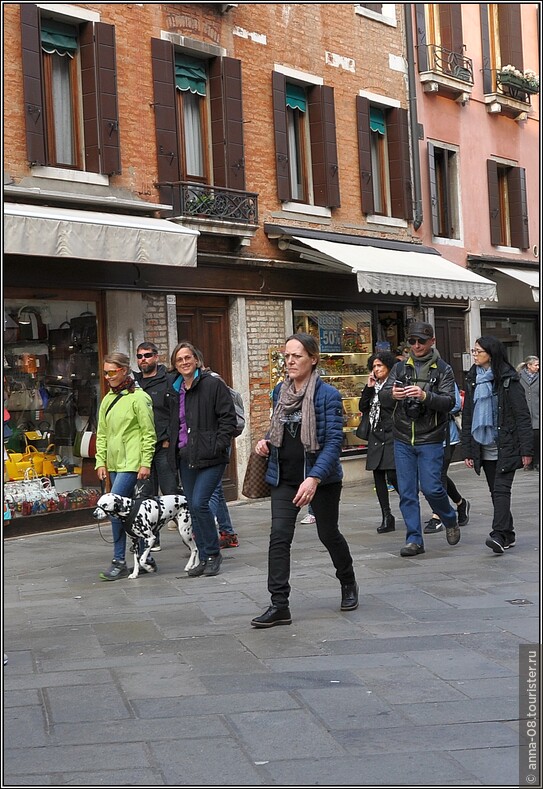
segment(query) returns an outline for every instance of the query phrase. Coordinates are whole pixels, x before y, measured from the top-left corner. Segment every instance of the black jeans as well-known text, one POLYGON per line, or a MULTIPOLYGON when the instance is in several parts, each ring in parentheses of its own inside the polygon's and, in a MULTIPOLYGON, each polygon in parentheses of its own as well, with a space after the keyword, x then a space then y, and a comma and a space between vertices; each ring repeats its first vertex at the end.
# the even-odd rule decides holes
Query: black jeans
MULTIPOLYGON (((272 605, 282 609, 288 607, 291 587, 289 583, 290 571, 290 549, 294 534, 296 518, 301 509, 292 502, 298 488, 297 485, 281 484, 271 489, 271 503, 272 517, 268 561, 268 589, 270 593, 272 605)), ((339 529, 339 505, 342 486, 341 481, 318 487, 311 504, 316 520, 317 533, 320 540, 327 549, 336 570, 336 576, 342 584, 351 584, 355 582, 353 563, 348 544, 339 529)))
POLYGON ((375 469, 373 472, 376 494, 380 505, 383 516, 384 516, 390 512, 390 503, 388 487, 389 482, 398 494, 397 479, 395 469, 381 470, 383 469, 375 469))
POLYGON ((448 476, 447 472, 451 462, 455 447, 455 444, 447 444, 444 449, 444 454, 442 476, 442 482, 450 499, 457 505, 462 502, 462 497, 452 479, 448 476))
POLYGON ((497 469, 497 461, 483 460, 482 465, 492 499, 494 513, 493 514, 492 529, 489 536, 505 535, 514 536, 513 520, 511 509, 511 492, 515 471, 505 472, 499 472, 497 469))

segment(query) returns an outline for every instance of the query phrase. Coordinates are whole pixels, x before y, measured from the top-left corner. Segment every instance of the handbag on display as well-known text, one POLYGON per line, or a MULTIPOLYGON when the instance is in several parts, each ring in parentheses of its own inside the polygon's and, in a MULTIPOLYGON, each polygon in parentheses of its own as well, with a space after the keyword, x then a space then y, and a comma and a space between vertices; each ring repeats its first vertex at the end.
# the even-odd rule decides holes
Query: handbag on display
POLYGON ((71 332, 71 343, 75 350, 81 350, 86 346, 97 342, 97 322, 96 315, 88 311, 86 311, 70 320, 71 332))
POLYGON ((268 464, 268 458, 257 454, 253 450, 250 454, 243 482, 242 491, 243 495, 248 498, 265 498, 269 496, 271 491, 270 485, 265 480, 268 464))
POLYGON ((22 383, 13 381, 11 384, 11 390, 6 405, 7 409, 11 412, 20 411, 32 410, 32 404, 33 400, 31 391, 22 383))
POLYGON ((368 440, 370 432, 370 425, 369 412, 362 414, 360 421, 355 433, 357 437, 363 440, 368 440))
POLYGON ((72 341, 71 343, 72 329, 69 321, 65 321, 56 329, 50 329, 49 334, 49 347, 51 355, 57 356, 68 355, 73 350, 72 341))

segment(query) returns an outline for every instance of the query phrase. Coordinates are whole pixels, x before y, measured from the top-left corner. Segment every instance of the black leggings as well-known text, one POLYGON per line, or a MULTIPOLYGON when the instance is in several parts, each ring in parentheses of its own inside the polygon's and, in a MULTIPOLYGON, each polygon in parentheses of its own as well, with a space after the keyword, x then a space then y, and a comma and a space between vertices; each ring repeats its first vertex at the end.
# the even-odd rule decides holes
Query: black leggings
POLYGON ((391 483, 398 494, 396 471, 397 470, 393 469, 384 470, 380 469, 374 469, 373 474, 377 497, 383 514, 390 512, 390 502, 389 497, 388 484, 391 483))
POLYGON ((447 444, 444 449, 444 453, 442 473, 441 479, 448 496, 454 504, 459 505, 462 501, 462 497, 451 478, 446 474, 450 465, 454 451, 455 444, 447 444))
MULTIPOLYGON (((291 545, 294 535, 296 518, 300 510, 292 501, 298 489, 298 485, 281 484, 271 489, 271 505, 272 517, 268 561, 268 587, 273 605, 279 608, 285 608, 289 606, 290 583, 290 555, 291 545)), ((351 584, 355 582, 353 563, 348 544, 339 529, 339 506, 342 484, 338 482, 318 486, 311 504, 315 516, 318 537, 329 553, 336 571, 336 576, 342 584, 351 584)))

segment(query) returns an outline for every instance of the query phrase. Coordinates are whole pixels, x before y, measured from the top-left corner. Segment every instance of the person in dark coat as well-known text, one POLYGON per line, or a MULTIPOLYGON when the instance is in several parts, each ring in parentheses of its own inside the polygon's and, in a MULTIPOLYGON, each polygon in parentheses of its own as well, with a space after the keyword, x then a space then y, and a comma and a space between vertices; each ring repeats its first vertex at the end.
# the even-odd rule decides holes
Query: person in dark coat
POLYGON ((199 550, 200 563, 195 567, 187 571, 188 577, 213 576, 219 573, 222 560, 217 529, 214 516, 210 508, 210 499, 222 477, 230 458, 231 442, 237 426, 236 412, 230 391, 223 380, 202 368, 201 356, 193 344, 182 340, 173 350, 171 359, 172 373, 170 380, 174 394, 171 416, 170 450, 178 459, 181 482, 191 515, 194 537, 199 550))
POLYGON ((523 388, 518 374, 508 361, 505 347, 495 336, 482 336, 476 341, 472 350, 475 362, 467 374, 462 422, 462 450, 466 465, 478 474, 483 469, 491 495, 493 506, 492 528, 485 545, 497 554, 501 554, 515 545, 516 540, 511 509, 511 490, 516 469, 531 465, 534 450, 532 423, 523 388))
POLYGON ((528 406, 530 412, 534 437, 534 453, 532 466, 527 468, 538 471, 540 462, 540 440, 539 417, 540 408, 539 399, 539 367, 540 365, 538 356, 529 355, 517 368, 520 375, 521 383, 524 389, 528 406))
POLYGON ((359 410, 364 414, 369 412, 370 424, 370 432, 367 446, 366 469, 373 472, 375 489, 382 513, 382 522, 377 528, 377 533, 385 533, 395 530, 395 519, 391 512, 390 507, 388 484, 390 483, 397 492, 397 481, 395 468, 392 417, 392 404, 389 402, 385 404, 381 403, 380 393, 387 380, 389 375, 397 360, 392 353, 384 351, 370 356, 368 360, 368 367, 371 371, 366 385, 359 400, 359 410))

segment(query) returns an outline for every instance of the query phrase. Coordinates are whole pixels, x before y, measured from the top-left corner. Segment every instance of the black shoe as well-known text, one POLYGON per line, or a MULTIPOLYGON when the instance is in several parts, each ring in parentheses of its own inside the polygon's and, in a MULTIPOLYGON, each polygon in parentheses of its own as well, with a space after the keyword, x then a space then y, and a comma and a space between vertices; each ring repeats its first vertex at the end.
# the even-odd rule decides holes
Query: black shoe
POLYGON ((449 545, 456 545, 460 541, 461 535, 460 529, 458 525, 451 527, 446 527, 446 538, 449 545))
POLYGON ((208 558, 203 573, 206 576, 214 576, 219 573, 222 561, 222 556, 220 552, 216 555, 208 558))
POLYGON ((201 560, 197 566, 187 571, 187 575, 190 577, 196 577, 200 576, 204 573, 205 567, 206 569, 207 560, 201 560))
POLYGON ((458 505, 457 510, 458 526, 461 527, 465 526, 469 521, 470 502, 466 499, 462 499, 461 503, 458 505))
POLYGON ((278 608, 272 605, 268 608, 266 612, 260 616, 256 617, 251 621, 251 625, 256 628, 266 628, 278 625, 290 625, 292 621, 289 608, 278 608))
POLYGON ((439 532, 443 530, 443 524, 440 519, 438 519, 431 517, 424 527, 423 534, 434 534, 439 532))
POLYGON ((408 557, 415 556, 420 554, 425 553, 424 546, 412 542, 408 542, 400 551, 400 556, 404 557, 408 557))
POLYGON ((111 566, 108 570, 100 573, 99 576, 101 580, 106 581, 113 581, 123 577, 128 577, 128 571, 126 562, 121 560, 113 559, 111 566))
POLYGON ((388 532, 395 531, 395 518, 391 513, 387 513, 383 518, 381 525, 375 530, 380 534, 388 532))
POLYGON ((512 534, 508 534, 504 535, 504 550, 506 550, 510 548, 515 546, 516 542, 516 537, 514 533, 512 534))
POLYGON ((351 584, 341 584, 342 596, 340 610, 344 611, 351 610, 355 610, 359 604, 358 593, 359 589, 356 582, 351 584))
POLYGON ((494 553, 499 554, 503 554, 505 549, 505 544, 503 538, 500 536, 491 536, 485 540, 486 546, 490 548, 494 553))

